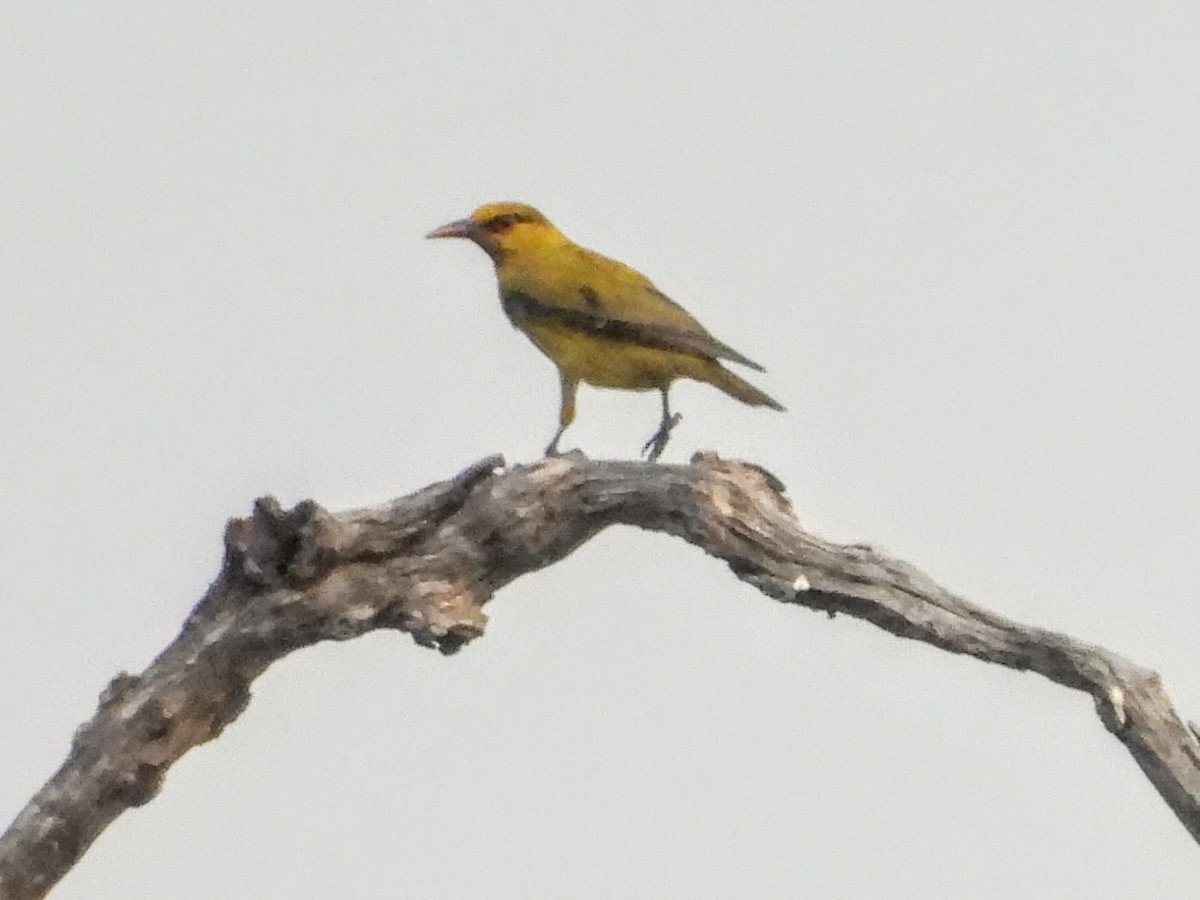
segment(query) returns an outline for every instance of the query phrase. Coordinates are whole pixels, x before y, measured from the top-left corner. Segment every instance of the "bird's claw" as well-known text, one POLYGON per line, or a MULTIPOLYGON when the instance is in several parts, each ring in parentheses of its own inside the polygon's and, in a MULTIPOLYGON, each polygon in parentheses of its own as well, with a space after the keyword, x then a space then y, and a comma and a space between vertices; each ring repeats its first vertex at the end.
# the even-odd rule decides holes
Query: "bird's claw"
POLYGON ((642 448, 642 453, 647 455, 647 461, 652 462, 657 460, 667 445, 672 429, 679 423, 682 417, 680 413, 675 413, 668 419, 662 421, 659 428, 651 437, 642 448))
POLYGON ((557 457, 562 455, 562 451, 559 450, 559 442, 566 428, 566 424, 563 424, 555 433, 551 441, 544 450, 544 457, 557 457))

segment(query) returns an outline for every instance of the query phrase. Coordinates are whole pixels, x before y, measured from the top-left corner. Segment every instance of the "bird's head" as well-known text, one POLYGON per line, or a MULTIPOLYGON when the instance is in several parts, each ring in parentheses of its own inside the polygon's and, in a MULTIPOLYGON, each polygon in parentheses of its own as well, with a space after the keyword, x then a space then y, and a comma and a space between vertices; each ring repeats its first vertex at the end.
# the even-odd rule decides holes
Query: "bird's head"
POLYGON ((467 218, 454 221, 435 229, 428 234, 426 238, 466 238, 478 245, 497 263, 505 255, 515 252, 533 250, 564 242, 566 237, 536 209, 526 204, 506 202, 484 204, 467 218))

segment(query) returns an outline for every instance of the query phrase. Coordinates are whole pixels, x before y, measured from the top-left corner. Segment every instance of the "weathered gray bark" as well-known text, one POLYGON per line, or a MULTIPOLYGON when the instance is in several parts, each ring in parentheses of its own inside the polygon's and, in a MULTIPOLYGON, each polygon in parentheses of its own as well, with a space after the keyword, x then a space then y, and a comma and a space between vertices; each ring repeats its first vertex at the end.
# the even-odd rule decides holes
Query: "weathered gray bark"
POLYGON ((448 655, 484 632, 483 606, 507 582, 557 561, 610 524, 627 524, 677 535, 726 562, 737 576, 776 600, 865 619, 896 635, 1019 670, 1028 670, 1093 696, 1103 724, 1122 742, 1193 837, 1200 842, 1200 743, 1173 709, 1155 674, 1103 649, 1057 633, 1021 625, 959 599, 910 565, 865 545, 833 545, 805 530, 797 521, 777 479, 756 466, 699 454, 688 467, 631 462, 594 462, 575 454, 505 470, 499 457, 486 458, 453 478, 382 506, 332 515, 310 501, 285 512, 272 499, 259 500, 252 515, 227 525, 223 569, 185 622, 180 634, 141 675, 120 674, 105 689, 95 716, 77 731, 67 760, 0 838, 0 898, 39 898, 63 876, 107 825, 126 809, 154 798, 170 765, 194 746, 215 737, 247 707, 252 681, 277 659, 315 641, 349 639, 378 628, 396 628, 448 655))

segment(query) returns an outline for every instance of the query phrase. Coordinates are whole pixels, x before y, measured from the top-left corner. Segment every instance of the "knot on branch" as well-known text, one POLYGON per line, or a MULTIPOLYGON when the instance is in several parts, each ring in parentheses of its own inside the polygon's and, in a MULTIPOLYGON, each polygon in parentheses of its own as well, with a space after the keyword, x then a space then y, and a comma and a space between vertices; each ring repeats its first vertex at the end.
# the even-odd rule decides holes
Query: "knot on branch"
POLYGON ((112 678, 100 696, 100 706, 105 707, 119 703, 133 690, 141 684, 142 678, 123 671, 112 678))
POLYGON ((336 562, 331 537, 335 527, 334 519, 321 507, 311 500, 303 500, 290 510, 284 510, 274 497, 266 496, 255 501, 251 517, 231 520, 226 527, 224 570, 230 576, 266 590, 288 587, 300 588, 317 580, 336 562))
POLYGON ((110 697, 103 709, 108 714, 98 727, 87 729, 79 743, 94 754, 105 758, 105 768, 112 774, 103 790, 104 797, 127 807, 143 806, 159 793, 169 767, 190 748, 213 739, 246 708, 250 697, 248 685, 237 673, 215 670, 209 665, 195 665, 193 690, 164 689, 149 690, 135 678, 124 682, 121 695, 110 697), (124 730, 123 741, 113 742, 112 736, 115 728, 124 730))
MULTIPOLYGON (((733 482, 744 495, 739 505, 751 510, 760 511, 764 508, 774 508, 790 517, 794 517, 794 510, 786 495, 786 485, 775 475, 760 465, 740 460, 728 460, 711 451, 701 451, 694 454, 690 460, 691 464, 709 473, 721 476, 720 481, 733 482)), ((729 497, 726 493, 719 501, 719 505, 725 507, 722 512, 730 511, 729 497)))
POLYGON ((132 767, 117 772, 108 786, 108 790, 104 799, 109 799, 129 808, 142 806, 150 802, 160 791, 165 777, 165 766, 146 763, 135 763, 132 767))

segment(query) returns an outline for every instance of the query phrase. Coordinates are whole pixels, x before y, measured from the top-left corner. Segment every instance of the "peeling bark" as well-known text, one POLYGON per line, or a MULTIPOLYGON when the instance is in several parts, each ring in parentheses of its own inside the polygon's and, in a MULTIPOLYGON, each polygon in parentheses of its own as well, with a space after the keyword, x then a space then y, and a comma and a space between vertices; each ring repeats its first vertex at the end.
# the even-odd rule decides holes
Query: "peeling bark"
POLYGON ((1195 840, 1200 841, 1200 748, 1194 726, 1180 720, 1155 674, 1107 650, 1058 633, 1022 625, 962 600, 909 564, 862 544, 832 544, 805 530, 795 518, 780 481, 759 467, 700 453, 688 466, 590 460, 574 454, 504 470, 501 457, 483 459, 453 478, 381 506, 332 514, 308 500, 287 511, 270 498, 257 501, 251 516, 228 523, 221 572, 186 620, 178 637, 139 675, 119 674, 102 694, 96 714, 75 733, 68 758, 0 838, 0 899, 43 897, 120 813, 155 797, 170 766, 192 747, 217 737, 248 705, 251 684, 269 665, 295 650, 321 640, 347 640, 382 627, 407 631, 420 644, 450 655, 485 631, 484 606, 498 589, 519 576, 554 563, 609 525, 625 524, 676 535, 725 561, 738 577, 779 601, 864 619, 893 634, 1044 677, 1092 696, 1103 725, 1122 742, 1195 840))

